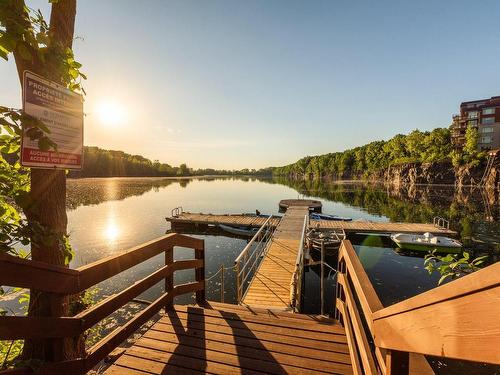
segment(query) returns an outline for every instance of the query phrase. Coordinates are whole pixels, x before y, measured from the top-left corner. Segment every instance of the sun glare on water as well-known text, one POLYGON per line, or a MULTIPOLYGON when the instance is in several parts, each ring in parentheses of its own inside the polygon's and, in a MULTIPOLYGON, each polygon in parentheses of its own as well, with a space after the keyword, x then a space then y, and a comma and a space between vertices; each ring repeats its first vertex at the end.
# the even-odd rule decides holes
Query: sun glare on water
POLYGON ((117 101, 113 100, 106 100, 99 103, 97 107, 97 113, 99 121, 104 125, 111 126, 118 126, 122 125, 126 119, 126 111, 124 106, 117 101))

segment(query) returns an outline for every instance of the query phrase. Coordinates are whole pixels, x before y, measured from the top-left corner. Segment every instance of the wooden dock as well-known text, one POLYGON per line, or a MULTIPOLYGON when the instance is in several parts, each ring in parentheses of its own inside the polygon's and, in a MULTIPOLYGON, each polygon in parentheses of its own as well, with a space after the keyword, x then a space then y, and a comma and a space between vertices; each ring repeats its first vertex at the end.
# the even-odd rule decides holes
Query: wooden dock
MULTIPOLYGON (((335 319, 254 307, 207 302, 205 296, 205 244, 203 240, 176 233, 172 233, 75 269, 57 266, 0 253, 0 284, 40 291, 53 298, 80 294, 96 285, 159 255, 164 255, 165 264, 150 274, 73 316, 60 316, 57 312, 48 316, 0 316, 0 340, 31 340, 43 342, 46 349, 36 371, 28 366, 1 370, 4 375, 85 375, 91 370, 102 371, 103 361, 116 360, 105 373, 130 375, 149 374, 319 374, 323 373, 385 375, 435 374, 424 356, 475 361, 489 373, 493 373, 500 360, 498 341, 500 305, 500 262, 388 307, 383 306, 351 243, 345 239, 339 249, 339 263, 335 299, 335 319), (89 348, 78 358, 66 359, 61 349, 92 327, 160 282, 164 282, 164 291, 151 303, 89 348), (144 329, 142 337, 126 350, 117 348, 152 319, 157 321, 144 329), (194 270, 194 280, 183 284, 175 283, 175 271, 194 270), (195 297, 197 306, 173 306, 174 298, 182 295, 195 297), (179 252, 188 249, 193 259, 174 260, 174 250, 177 246, 179 252)), ((292 206, 275 231, 275 241, 294 241, 303 208, 295 210, 292 206)), ((284 262, 276 261, 274 271, 284 262)))
POLYGON ((350 355, 344 328, 335 320, 306 315, 287 313, 271 313, 270 311, 234 305, 209 302, 202 307, 192 306, 174 306, 165 314, 105 372, 109 375, 163 374, 167 373, 180 374, 263 374, 352 374, 352 369, 350 355))
MULTIPOLYGON (((388 222, 356 221, 347 222, 343 221, 311 220, 310 227, 328 229, 342 229, 347 233, 423 233, 428 232, 437 235, 455 236, 457 234, 455 231, 429 223, 410 223, 388 222)), ((216 225, 220 224, 236 226, 251 227, 261 227, 268 217, 241 215, 243 214, 220 215, 197 213, 182 212, 178 216, 168 217, 165 219, 171 223, 173 231, 187 226, 208 225, 216 225)), ((280 222, 280 217, 271 218, 271 226, 277 226, 280 222)), ((297 207, 303 210, 307 213, 307 207, 297 207)))
POLYGON ((261 263, 254 276, 242 301, 243 304, 251 306, 261 306, 269 308, 285 310, 290 309, 290 293, 292 276, 295 269, 295 264, 300 245, 301 234, 305 216, 309 211, 308 206, 290 206, 276 228, 264 258, 261 263))

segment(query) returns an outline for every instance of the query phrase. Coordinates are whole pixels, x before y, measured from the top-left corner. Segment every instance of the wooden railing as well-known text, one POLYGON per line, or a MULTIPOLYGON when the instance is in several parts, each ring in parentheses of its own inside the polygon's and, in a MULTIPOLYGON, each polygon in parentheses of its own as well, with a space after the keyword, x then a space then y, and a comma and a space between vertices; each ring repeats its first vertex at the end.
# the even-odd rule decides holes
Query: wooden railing
POLYGON ((500 352, 498 348, 498 339, 500 332, 500 262, 447 284, 388 307, 383 307, 358 257, 349 241, 343 241, 339 251, 336 310, 336 317, 345 326, 353 368, 355 374, 432 374, 433 372, 423 355, 430 355, 447 358, 453 358, 481 362, 500 364, 500 352))
MULTIPOLYGON (((33 339, 44 339, 56 351, 63 347, 62 342, 65 338, 76 338, 100 321, 144 292, 161 281, 165 281, 165 292, 125 324, 117 328, 89 349, 85 358, 45 363, 36 374, 83 374, 90 370, 133 333, 163 308, 168 309, 172 304, 175 296, 196 292, 196 302, 200 304, 205 303, 204 248, 204 241, 176 233, 172 233, 133 248, 121 254, 108 257, 77 269, 70 269, 0 254, 0 285, 34 289, 50 293, 57 297, 78 294, 97 284, 161 253, 165 253, 165 265, 159 269, 120 292, 110 296, 93 306, 75 316, 67 317, 34 317, 4 316, 0 317, 0 340, 33 339), (174 271, 195 269, 195 281, 175 286, 173 281, 174 271), (195 250, 195 259, 174 261, 173 250, 175 246, 190 248, 195 250)), ((15 369, 7 372, 14 374, 32 373, 27 369, 15 369)), ((55 357, 62 358, 62 353, 55 357)))
POLYGON ((304 249, 306 232, 308 227, 309 219, 309 215, 305 215, 302 230, 299 249, 296 259, 294 272, 293 272, 291 280, 290 296, 291 306, 295 312, 300 312, 302 301, 303 271, 304 273, 304 249))

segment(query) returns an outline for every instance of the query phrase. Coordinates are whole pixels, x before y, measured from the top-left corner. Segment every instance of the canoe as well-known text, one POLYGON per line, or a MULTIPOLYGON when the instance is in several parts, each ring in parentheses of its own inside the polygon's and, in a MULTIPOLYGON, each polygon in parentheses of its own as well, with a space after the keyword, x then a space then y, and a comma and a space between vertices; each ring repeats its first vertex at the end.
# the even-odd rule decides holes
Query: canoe
POLYGON ((342 217, 337 216, 333 215, 323 214, 316 213, 312 213, 311 215, 310 213, 310 219, 315 220, 320 220, 339 221, 352 221, 352 218, 342 217))
POLYGON ((234 235, 236 235, 248 237, 252 237, 256 234, 259 229, 260 228, 254 228, 236 227, 219 224, 219 227, 223 230, 234 235))
POLYGON ((463 245, 458 241, 449 237, 439 236, 435 236, 430 233, 418 234, 397 233, 390 236, 393 242, 395 242, 398 247, 405 250, 420 251, 426 251, 424 252, 435 250, 439 252, 454 253, 460 253, 463 245))

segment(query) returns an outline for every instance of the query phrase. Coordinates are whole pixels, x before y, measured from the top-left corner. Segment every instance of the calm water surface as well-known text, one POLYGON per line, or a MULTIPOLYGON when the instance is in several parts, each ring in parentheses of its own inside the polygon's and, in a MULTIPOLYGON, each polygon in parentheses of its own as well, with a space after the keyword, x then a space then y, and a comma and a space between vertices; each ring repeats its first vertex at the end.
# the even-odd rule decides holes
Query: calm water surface
MULTIPOLYGON (((165 219, 175 207, 182 206, 185 211, 209 213, 236 213, 253 212, 257 209, 266 214, 278 214, 278 202, 285 198, 310 197, 323 201, 323 212, 359 219, 378 221, 403 221, 430 222, 435 215, 451 218, 452 227, 460 232, 462 239, 478 253, 498 254, 500 230, 497 198, 475 192, 457 192, 451 187, 419 187, 405 192, 358 184, 335 184, 323 182, 299 182, 230 178, 172 179, 145 178, 74 179, 68 181, 68 223, 70 239, 76 254, 70 266, 74 268, 120 252, 126 249, 163 235, 171 228, 165 219)), ((356 250, 383 304, 388 305, 436 287, 439 275, 430 276, 423 267, 423 258, 399 255, 387 238, 358 236, 352 239, 356 250)), ((212 277, 222 264, 229 268, 234 265, 234 260, 245 246, 247 241, 223 236, 196 236, 205 240, 206 256, 206 278, 212 277)), ((98 299, 119 291, 163 265, 162 254, 99 285, 98 299)), ((319 285, 320 271, 318 266, 306 269, 304 311, 318 313, 320 306, 319 285)), ((225 272, 225 302, 235 302, 235 279, 232 270, 225 272)), ((335 275, 326 270, 326 309, 330 312, 334 295, 335 275)), ((207 298, 220 301, 220 281, 216 276, 208 282, 207 298)), ((151 301, 159 295, 163 287, 161 283, 139 297, 151 301)), ((194 280, 194 272, 189 270, 176 273, 176 283, 194 280)), ((175 259, 193 258, 193 250, 176 248, 175 259)), ((125 319, 142 306, 131 303, 122 313, 121 319, 125 319)), ((176 303, 189 303, 191 298, 179 296, 176 303)), ((336 268, 336 256, 326 258, 330 265, 336 268)))

